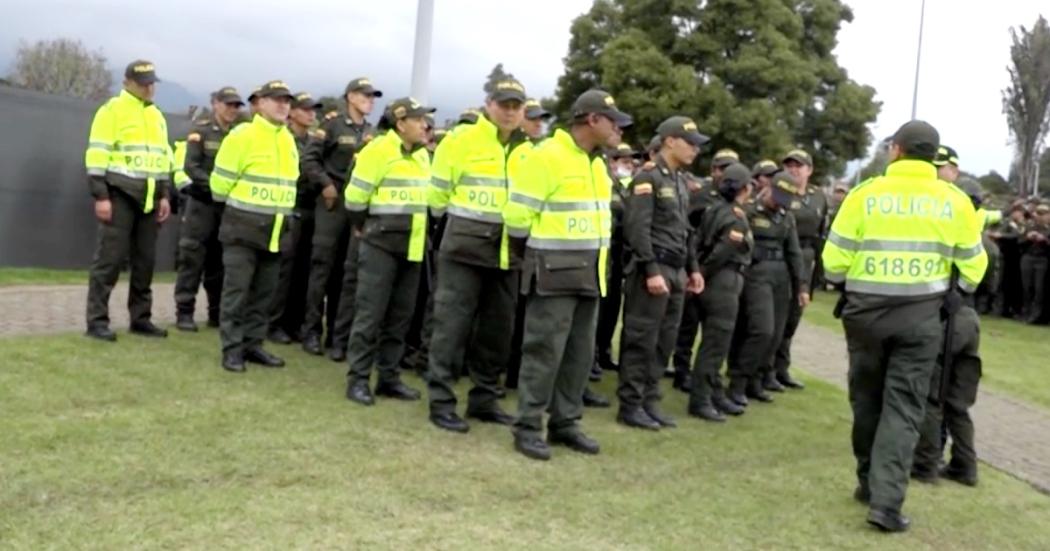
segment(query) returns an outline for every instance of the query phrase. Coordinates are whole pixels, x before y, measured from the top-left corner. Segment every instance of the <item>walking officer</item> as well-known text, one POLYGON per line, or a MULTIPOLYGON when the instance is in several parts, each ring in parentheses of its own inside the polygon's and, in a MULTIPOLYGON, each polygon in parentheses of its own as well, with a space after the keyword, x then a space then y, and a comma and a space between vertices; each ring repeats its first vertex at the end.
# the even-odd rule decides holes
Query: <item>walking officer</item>
POLYGON ((938 131, 924 121, 912 121, 902 126, 892 137, 886 174, 869 180, 852 189, 841 206, 822 255, 827 279, 834 284, 845 284, 841 311, 849 352, 849 396, 854 418, 852 436, 858 482, 854 498, 869 505, 868 522, 882 530, 896 532, 907 530, 910 522, 901 512, 929 386, 942 341, 941 309, 954 310, 962 300, 951 286, 953 268, 959 271, 958 285, 965 293, 974 291, 985 273, 987 258, 981 245, 980 228, 971 202, 961 191, 940 181, 932 163, 939 145, 938 131))
POLYGON ((783 333, 791 301, 808 301, 808 283, 802 280, 802 258, 793 215, 790 210, 792 202, 798 198, 796 185, 792 177, 785 172, 778 172, 747 206, 748 222, 754 238, 751 265, 747 268, 729 363, 730 387, 729 398, 738 405, 747 407, 749 398, 771 403, 772 397, 764 390, 764 380, 773 377, 772 360, 783 333))
POLYGON ((216 156, 222 142, 239 117, 244 103, 235 88, 227 86, 211 94, 212 116, 195 121, 186 141, 185 172, 192 182, 179 190, 186 197, 183 203, 177 259, 177 275, 174 290, 174 298, 176 305, 176 328, 182 331, 196 332, 198 328, 194 320, 196 299, 202 280, 208 298, 208 319, 210 325, 218 325, 223 280, 222 247, 217 237, 223 212, 223 204, 213 201, 210 186, 210 178, 216 156))
POLYGON ((694 294, 702 293, 704 283, 695 254, 693 231, 688 219, 690 198, 685 172, 709 138, 698 131, 694 121, 685 116, 672 116, 659 125, 656 132, 662 139, 661 148, 655 159, 655 166, 641 171, 631 182, 625 200, 624 235, 629 256, 625 294, 618 393, 620 405, 617 420, 627 426, 652 430, 676 426, 675 420, 660 411, 660 382, 673 350, 686 287, 694 294))
MULTIPOLYGON (((822 249, 828 214, 828 199, 820 187, 808 185, 813 172, 812 156, 800 149, 789 151, 782 161, 783 168, 794 178, 798 186, 799 197, 791 206, 795 218, 799 241, 803 253, 802 278, 806 283, 808 288, 812 283, 819 253, 822 249)), ((792 339, 801 320, 802 313, 808 302, 792 301, 791 308, 781 341, 774 358, 775 379, 767 380, 767 390, 780 391, 785 387, 796 389, 804 389, 804 384, 791 377, 789 370, 791 359, 790 352, 792 339)))
MULTIPOLYGON (((320 127, 324 138, 311 141, 303 156, 303 169, 312 184, 312 193, 317 195, 315 211, 315 226, 311 254, 311 268, 302 333, 302 348, 310 354, 321 355, 326 343, 333 361, 344 361, 346 343, 353 314, 353 301, 347 303, 341 323, 337 319, 344 280, 343 266, 345 262, 355 263, 357 243, 351 244, 351 228, 346 210, 341 207, 340 202, 355 155, 374 137, 375 129, 365 118, 372 112, 375 98, 383 96, 367 78, 356 78, 348 83, 344 94, 346 109, 325 120, 320 127), (327 320, 325 341, 321 340, 323 318, 327 320)), ((352 283, 356 281, 356 270, 352 269, 348 279, 352 283)), ((347 293, 352 299, 355 289, 348 289, 347 293)))
POLYGON ((436 151, 429 194, 429 205, 434 216, 447 216, 438 256, 438 278, 434 304, 434 318, 441 321, 433 326, 426 380, 430 404, 430 420, 436 427, 455 432, 468 432, 469 426, 455 411, 456 397, 454 388, 457 366, 462 363, 473 384, 468 396, 466 416, 486 422, 510 425, 514 419, 498 405, 499 375, 509 358, 521 258, 511 253, 502 215, 509 182, 519 178, 519 169, 532 144, 521 129, 526 99, 524 86, 515 79, 495 82, 486 102, 484 114, 472 125, 464 127, 444 140, 436 151))
POLYGON ((1044 321, 1043 316, 1046 297, 1045 292, 1048 269, 1050 265, 1050 207, 1040 204, 1035 209, 1034 216, 1024 227, 1024 232, 1020 239, 1020 247, 1022 252, 1020 264, 1023 288, 1025 321, 1030 324, 1036 324, 1044 321))
POLYGON ((225 205, 218 237, 223 245, 224 281, 220 314, 220 337, 223 355, 222 366, 229 372, 244 373, 246 361, 269 367, 283 367, 284 361, 262 349, 267 332, 270 306, 279 275, 282 238, 288 228, 288 218, 293 212, 299 175, 299 157, 294 138, 286 126, 293 96, 284 81, 274 80, 263 85, 258 92, 257 113, 250 123, 239 125, 224 139, 216 156, 210 184, 214 200, 225 205))
POLYGON ((169 145, 166 122, 162 113, 152 102, 158 80, 152 63, 139 59, 127 65, 122 91, 98 108, 92 123, 85 158, 89 188, 94 201, 95 217, 99 221, 97 246, 90 270, 86 314, 87 336, 106 341, 116 341, 116 334, 111 330, 108 309, 109 297, 126 262, 130 265, 129 309, 131 333, 153 337, 165 337, 168 333, 151 322, 152 294, 151 290, 158 227, 167 220, 171 211, 169 199, 173 154, 169 145))
POLYGON ((527 457, 544 461, 550 458, 548 443, 565 445, 581 453, 598 454, 599 443, 585 435, 577 424, 583 413, 582 397, 594 359, 595 329, 599 298, 605 293, 608 244, 611 227, 610 198, 612 186, 600 151, 618 145, 622 128, 631 124, 631 118, 617 109, 614 98, 604 91, 589 90, 575 100, 569 130, 559 130, 533 150, 522 165, 522 178, 512 181, 508 201, 502 214, 514 247, 525 247, 521 289, 527 301, 519 390, 518 417, 514 424, 515 449, 527 457), (541 438, 544 412, 549 412, 547 443, 541 438))
POLYGON ((743 271, 751 262, 753 239, 744 207, 751 194, 751 171, 742 163, 733 163, 726 168, 719 183, 720 200, 707 209, 703 216, 699 237, 699 249, 700 269, 706 281, 706 288, 699 296, 698 320, 703 328, 703 335, 693 368, 688 413, 705 420, 716 422, 726 421, 723 414, 740 415, 745 410, 725 396, 720 370, 729 350, 739 307, 739 299, 743 286, 743 271))
POLYGON ((353 229, 361 235, 355 317, 349 339, 349 365, 346 399, 368 406, 375 404, 369 381, 374 365, 379 375, 374 394, 402 400, 419 400, 420 393, 402 383, 398 367, 404 351, 404 340, 414 312, 428 230, 427 191, 431 177, 430 158, 426 146, 428 124, 425 116, 436 111, 410 98, 399 98, 389 105, 380 124, 386 131, 361 151, 345 194, 345 204, 353 229))

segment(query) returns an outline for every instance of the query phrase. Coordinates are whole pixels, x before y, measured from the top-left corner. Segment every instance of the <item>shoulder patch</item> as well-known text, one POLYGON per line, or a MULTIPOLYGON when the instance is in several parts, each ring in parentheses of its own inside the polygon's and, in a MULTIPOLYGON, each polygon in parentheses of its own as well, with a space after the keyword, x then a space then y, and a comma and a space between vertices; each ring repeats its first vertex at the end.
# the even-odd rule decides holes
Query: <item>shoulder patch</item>
POLYGON ((201 141, 201 137, 200 133, 196 132, 192 132, 187 135, 186 141, 189 142, 199 142, 201 141))
POLYGON ((638 183, 632 187, 632 194, 637 195, 643 195, 652 194, 653 188, 651 183, 638 183))
POLYGON ((793 210, 797 210, 801 208, 802 204, 798 201, 792 201, 790 208, 793 210))
POLYGON ((738 206, 733 206, 732 209, 734 213, 737 217, 742 219, 746 218, 746 214, 744 210, 738 206))
POLYGON ((764 217, 759 216, 752 219, 751 223, 755 226, 761 228, 767 228, 771 227, 771 221, 764 217))
POLYGON ((332 110, 334 111, 330 111, 324 115, 324 120, 331 120, 337 117, 338 115, 338 111, 332 110))
POLYGON ((670 198, 672 199, 676 197, 676 194, 674 189, 670 187, 664 187, 660 188, 657 194, 659 198, 670 198))
POLYGON ((325 131, 319 128, 308 131, 309 136, 316 139, 323 139, 326 135, 325 131))
POLYGON ((742 242, 744 239, 744 235, 741 231, 735 230, 730 230, 728 236, 731 241, 736 242, 742 242))

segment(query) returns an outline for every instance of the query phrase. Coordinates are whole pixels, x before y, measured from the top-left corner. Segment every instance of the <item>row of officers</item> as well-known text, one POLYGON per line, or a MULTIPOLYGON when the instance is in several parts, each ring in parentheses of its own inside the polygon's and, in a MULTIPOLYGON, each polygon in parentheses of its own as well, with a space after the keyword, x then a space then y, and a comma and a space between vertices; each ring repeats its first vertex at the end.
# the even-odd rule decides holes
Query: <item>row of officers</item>
POLYGON ((157 78, 152 63, 137 60, 127 67, 123 91, 100 108, 93 122, 85 161, 99 225, 98 247, 91 272, 87 314, 88 336, 112 341, 107 299, 123 265, 130 265, 132 334, 166 336, 150 319, 152 273, 157 225, 169 216, 175 191, 182 198, 176 297, 178 330, 195 331, 194 304, 201 283, 208 294, 208 322, 220 328, 223 369, 240 373, 248 363, 280 368, 285 362, 262 347, 265 339, 288 344, 298 338, 306 351, 349 363, 346 398, 370 406, 377 396, 416 401, 422 395, 402 381, 400 366, 413 358, 423 364, 432 424, 452 432, 467 432, 470 424, 457 412, 456 379, 470 377, 465 417, 513 426, 515 450, 533 459, 549 459, 551 443, 594 455, 600 448, 580 427, 584 404, 603 405, 586 384, 604 368, 619 370, 617 420, 628 426, 657 431, 677 425, 661 408, 660 380, 673 357, 676 387, 690 394, 688 414, 713 422, 744 413, 751 401, 772 401, 770 392, 803 386, 789 375, 791 337, 810 298, 810 282, 827 220, 828 199, 809 182, 813 160, 800 149, 748 169, 730 149, 715 153, 710 179, 695 178, 687 170, 709 140, 687 116, 671 116, 658 127, 646 161, 621 142, 622 130, 633 122, 608 93, 594 89, 577 97, 565 126, 543 139, 541 122, 550 117, 513 78, 496 83, 481 109, 435 140, 430 109, 409 97, 391 101, 375 128, 366 119, 381 92, 363 77, 346 86, 346 108, 316 123, 318 104, 307 94, 295 94, 281 81, 267 82, 249 95, 252 117, 238 124, 242 102, 234 88, 213 93, 212 116, 196 121, 184 142, 171 149, 163 117, 151 101, 157 78), (518 388, 518 414, 510 415, 498 405, 505 385, 518 388), (609 344, 623 308, 619 366, 612 361, 609 344), (415 330, 416 352, 406 355, 405 340, 415 330), (699 327, 704 335, 695 358, 693 352, 699 327), (728 384, 724 384, 720 366, 728 360, 728 384))

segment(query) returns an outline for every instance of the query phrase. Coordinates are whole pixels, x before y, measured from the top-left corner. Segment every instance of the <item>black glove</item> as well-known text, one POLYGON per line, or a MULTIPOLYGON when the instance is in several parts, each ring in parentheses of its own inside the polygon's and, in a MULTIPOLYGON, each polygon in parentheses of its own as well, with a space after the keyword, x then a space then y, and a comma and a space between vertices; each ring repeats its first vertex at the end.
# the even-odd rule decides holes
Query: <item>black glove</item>
POLYGON ((509 256, 513 259, 521 260, 524 256, 526 247, 527 238, 516 237, 508 236, 508 242, 509 256))

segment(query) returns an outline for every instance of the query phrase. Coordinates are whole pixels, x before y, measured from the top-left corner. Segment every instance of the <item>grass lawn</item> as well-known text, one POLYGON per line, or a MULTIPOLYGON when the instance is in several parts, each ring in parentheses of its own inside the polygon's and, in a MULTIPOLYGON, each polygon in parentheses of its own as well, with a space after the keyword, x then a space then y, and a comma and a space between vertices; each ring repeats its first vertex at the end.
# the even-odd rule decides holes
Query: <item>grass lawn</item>
MULTIPOLYGON (((62 270, 31 268, 20 268, 2 267, 0 271, 0 286, 25 285, 86 285, 88 280, 88 270, 62 270)), ((176 275, 172 272, 159 272, 154 274, 154 282, 174 282, 176 275)), ((127 281, 127 272, 121 274, 121 281, 127 281)))
MULTIPOLYGON (((616 425, 613 410, 589 410, 583 424, 603 445, 602 455, 588 458, 558 447, 551 463, 533 462, 513 452, 507 428, 475 424, 468 435, 445 434, 427 424, 425 404, 384 401, 367 409, 343 399, 343 367, 293 349, 273 347, 293 364, 285 370, 251 369, 247 375, 226 374, 218 366, 217 334, 209 331, 159 342, 123 335, 115 346, 73 336, 0 339, 0 404, 0 547, 17 549, 70 548, 610 549, 1041 549, 1050 538, 1050 499, 1009 476, 984 467, 980 486, 973 490, 948 483, 914 487, 905 508, 915 522, 911 533, 891 537, 877 533, 864 524, 865 509, 850 498, 854 484, 847 403, 841 390, 808 378, 806 391, 779 396, 773 406, 756 405, 750 414, 719 427, 684 417, 683 396, 675 391, 667 397, 666 410, 680 415, 681 428, 651 434, 616 425)), ((611 394, 615 378, 607 376, 599 389, 611 394)))
MULTIPOLYGON (((983 363, 982 385, 1007 395, 1016 397, 1050 410, 1050 327, 1029 325, 995 316, 984 316, 981 321, 981 351, 983 363)), ((841 322, 832 316, 832 310, 838 295, 818 292, 814 304, 806 310, 805 319, 817 325, 842 332, 841 322)))

